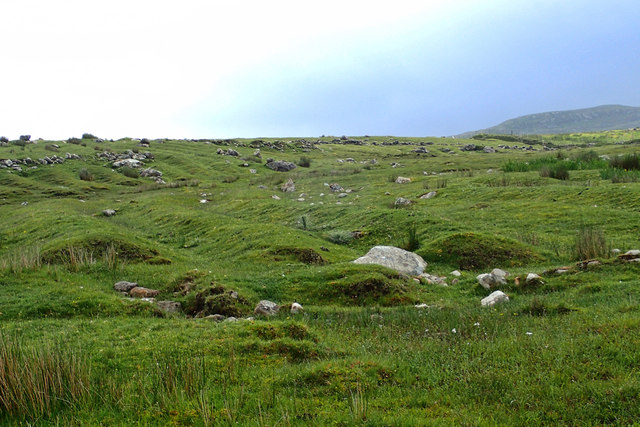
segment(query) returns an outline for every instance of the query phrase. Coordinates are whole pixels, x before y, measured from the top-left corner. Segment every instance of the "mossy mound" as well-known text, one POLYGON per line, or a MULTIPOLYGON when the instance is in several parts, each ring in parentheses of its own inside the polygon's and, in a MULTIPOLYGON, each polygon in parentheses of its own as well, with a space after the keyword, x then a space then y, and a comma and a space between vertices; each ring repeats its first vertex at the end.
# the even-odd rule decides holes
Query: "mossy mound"
POLYGON ((423 249, 416 252, 428 262, 434 262, 452 265, 465 270, 475 270, 500 266, 506 267, 519 266, 541 260, 541 257, 530 248, 517 241, 500 237, 467 232, 453 234, 433 242, 423 249))
POLYGON ((150 262, 156 264, 166 264, 172 262, 166 258, 158 257, 159 253, 156 249, 122 238, 111 236, 90 236, 72 240, 62 240, 54 243, 42 252, 42 259, 43 263, 58 264, 81 263, 96 260, 114 260, 130 262, 150 262))
POLYGON ((197 293, 191 301, 187 302, 186 309, 187 314, 194 315, 201 317, 214 314, 220 314, 226 316, 241 317, 247 314, 252 310, 249 301, 234 291, 225 289, 223 286, 216 285, 212 285, 207 288, 197 293))
POLYGON ((290 259, 294 259, 300 262, 311 265, 321 265, 326 264, 326 260, 317 252, 313 249, 309 248, 285 247, 280 247, 270 251, 271 255, 275 255, 275 260, 280 262, 283 258, 290 259))
POLYGON ((349 263, 333 267, 317 273, 316 282, 306 285, 303 291, 309 294, 308 297, 315 302, 342 305, 350 305, 363 306, 374 305, 391 306, 411 303, 415 301, 412 291, 413 283, 406 277, 390 269, 373 265, 361 265, 349 263))

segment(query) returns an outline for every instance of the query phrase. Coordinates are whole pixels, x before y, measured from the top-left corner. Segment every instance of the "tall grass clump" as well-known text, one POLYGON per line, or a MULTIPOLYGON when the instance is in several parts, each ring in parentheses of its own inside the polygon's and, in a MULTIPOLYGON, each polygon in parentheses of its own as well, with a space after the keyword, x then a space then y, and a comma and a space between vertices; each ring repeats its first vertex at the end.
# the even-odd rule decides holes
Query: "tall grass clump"
POLYGON ((613 183, 621 183, 636 182, 640 181, 640 171, 634 170, 627 170, 616 168, 612 168, 608 169, 605 169, 600 172, 600 177, 603 179, 609 179, 613 183))
POLYGON ((310 167, 311 163, 311 158, 306 156, 301 156, 297 164, 301 167, 306 167, 306 168, 310 167))
POLYGON ((126 167, 122 171, 124 175, 129 178, 139 178, 140 175, 138 170, 134 168, 126 167))
POLYGON ((547 177, 560 180, 569 180, 569 170, 566 165, 560 164, 544 166, 540 169, 539 173, 541 177, 547 177))
POLYGON ((407 228, 407 239, 404 245, 404 249, 411 252, 415 251, 420 248, 420 239, 417 232, 417 228, 415 224, 413 224, 407 228))
POLYGON ((604 232, 591 226, 583 226, 578 230, 575 241, 574 256, 576 260, 585 260, 594 258, 607 256, 610 252, 605 237, 604 232))
POLYGON ((20 273, 24 270, 36 270, 40 268, 42 264, 40 247, 33 247, 21 250, 18 254, 3 257, 0 261, 0 269, 8 271, 14 274, 16 273, 20 273))
POLYGON ((632 154, 627 154, 619 156, 614 157, 609 160, 609 166, 614 169, 619 169, 627 171, 632 170, 640 170, 640 158, 636 152, 632 154))
POLYGON ((90 369, 84 357, 75 352, 51 347, 44 347, 25 349, 16 339, 7 337, 0 333, 0 413, 6 413, 10 415, 32 419, 51 415, 53 411, 62 407, 69 406, 79 402, 89 394, 90 369))
POLYGON ((94 176, 85 168, 84 168, 79 171, 79 178, 84 181, 92 181, 94 180, 94 176))
POLYGON ((354 239, 352 232, 345 230, 333 230, 327 233, 327 239, 331 242, 337 244, 343 244, 341 245, 347 244, 354 239))

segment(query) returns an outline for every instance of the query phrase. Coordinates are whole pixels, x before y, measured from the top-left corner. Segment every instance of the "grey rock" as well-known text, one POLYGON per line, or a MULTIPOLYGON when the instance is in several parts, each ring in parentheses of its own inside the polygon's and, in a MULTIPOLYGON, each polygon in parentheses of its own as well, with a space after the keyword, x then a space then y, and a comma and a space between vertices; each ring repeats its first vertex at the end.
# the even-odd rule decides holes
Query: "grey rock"
POLYGON ((140 176, 143 177, 162 177, 163 173, 159 171, 151 168, 145 168, 147 169, 142 169, 140 172, 140 176))
POLYGON ((205 317, 205 319, 214 320, 212 321, 220 322, 224 320, 225 320, 226 317, 224 315, 218 314, 213 314, 205 317))
POLYGON ((102 214, 107 217, 111 217, 116 215, 116 211, 112 209, 106 209, 102 211, 102 214))
POLYGON ((279 310, 279 306, 275 303, 271 301, 265 300, 261 300, 254 309, 254 313, 258 315, 268 316, 272 316, 277 314, 279 310))
POLYGON ((134 168, 138 168, 142 166, 143 165, 141 161, 134 159, 126 158, 128 159, 124 159, 113 162, 112 166, 115 168, 126 167, 134 168))
POLYGON ((507 302, 509 301, 509 297, 501 291, 497 290, 499 291, 495 291, 488 296, 482 299, 481 301, 481 305, 484 306, 490 307, 496 304, 501 303, 507 302))
POLYGON ((477 276, 478 283, 484 288, 488 290, 507 283, 506 280, 508 273, 500 269, 493 269, 491 273, 487 273, 481 274, 477 276))
POLYGON ((417 254, 392 246, 375 246, 365 255, 352 262, 359 264, 375 264, 384 266, 395 270, 401 273, 409 275, 418 276, 423 273, 425 268, 427 267, 427 263, 417 254))
POLYGON ((333 184, 329 184, 329 187, 332 192, 336 192, 341 193, 339 192, 344 192, 344 188, 340 185, 336 183, 331 183, 333 184))
POLYGON ((287 172, 296 168, 296 165, 293 163, 280 160, 276 161, 272 161, 267 163, 266 166, 271 169, 275 171, 282 172, 287 172))
POLYGON ((438 194, 437 193, 436 191, 432 191, 430 192, 429 192, 420 196, 420 199, 429 199, 434 197, 438 194))
POLYGON ((281 191, 286 192, 295 192, 296 189, 295 184, 291 178, 289 178, 288 181, 281 185, 281 191))
POLYGON ((294 302, 291 306, 290 310, 291 314, 298 314, 298 313, 303 311, 303 306, 300 304, 296 302, 294 302))
POLYGON ((181 304, 180 302, 172 301, 157 301, 156 304, 159 309, 167 313, 176 313, 181 311, 181 304))
POLYGON ((395 200, 394 205, 395 207, 399 207, 408 206, 412 204, 411 200, 401 197, 400 197, 395 200))
POLYGON ((139 298, 152 298, 158 295, 160 291, 143 287, 138 286, 133 288, 129 291, 129 295, 132 297, 139 298))
POLYGON ((113 287, 116 291, 128 293, 130 290, 138 286, 137 282, 120 281, 116 283, 115 283, 113 287))
POLYGON ((411 179, 407 177, 398 176, 395 181, 395 183, 400 184, 410 183, 411 181, 411 179))

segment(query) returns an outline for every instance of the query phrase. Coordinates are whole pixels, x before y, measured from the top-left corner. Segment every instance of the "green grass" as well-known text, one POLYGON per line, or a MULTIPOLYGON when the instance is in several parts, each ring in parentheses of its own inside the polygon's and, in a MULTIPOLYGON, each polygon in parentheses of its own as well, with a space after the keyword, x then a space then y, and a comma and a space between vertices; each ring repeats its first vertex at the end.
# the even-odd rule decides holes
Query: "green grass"
MULTIPOLYGON (((0 158, 41 158, 52 153, 45 146, 59 144, 59 157, 69 152, 83 157, 60 165, 0 171, 0 374, 0 423, 42 425, 577 425, 631 424, 639 418, 640 266, 612 258, 610 248, 639 249, 640 183, 632 179, 617 181, 606 173, 620 173, 598 156, 632 156, 639 132, 613 131, 591 134, 536 136, 536 142, 563 149, 552 153, 497 149, 498 153, 462 152, 458 149, 474 141, 439 138, 358 137, 365 145, 342 145, 325 136, 312 148, 296 138, 267 139, 260 156, 306 164, 288 173, 273 172, 252 156, 261 143, 252 141, 149 141, 155 159, 144 165, 162 171, 166 186, 147 178, 126 176, 95 155, 106 150, 121 153, 138 148, 136 140, 43 141, 0 147, 0 158), (427 259, 429 274, 448 276, 454 268, 463 271, 457 284, 446 287, 422 284, 386 268, 350 263, 377 244, 410 248, 427 259), (496 267, 509 271, 507 304, 483 309, 479 301, 489 293, 477 284, 475 277, 496 267), (127 298, 112 289, 122 279, 160 291, 157 300, 180 301, 183 311, 166 315, 152 303, 127 298), (263 298, 284 306, 275 319, 253 316, 253 307, 263 298), (570 165, 566 181, 539 176, 544 165, 570 165), (514 278, 533 271, 544 276, 537 286, 516 285, 514 278), (237 317, 237 322, 216 322, 204 317, 213 313, 237 317), (279 187, 290 177, 296 183, 296 193, 283 193, 279 187), (392 208, 398 196, 415 202, 405 210, 392 208), (285 308, 295 301, 305 306, 302 314, 292 315, 285 308), (576 260, 596 257, 603 263, 594 266, 575 265, 576 260), (427 142, 431 157, 415 155, 413 148, 427 142), (339 198, 325 183, 341 185, 348 196, 339 198), (240 157, 216 155, 217 148, 238 150, 240 157), (563 275, 542 273, 562 266, 573 267, 563 275), (395 184, 396 176, 411 177, 411 183, 395 184), (419 199, 426 191, 436 189, 437 197, 419 199), (116 216, 103 216, 104 209, 115 209, 116 216)), ((487 136, 482 145, 496 146, 506 141, 487 136)))

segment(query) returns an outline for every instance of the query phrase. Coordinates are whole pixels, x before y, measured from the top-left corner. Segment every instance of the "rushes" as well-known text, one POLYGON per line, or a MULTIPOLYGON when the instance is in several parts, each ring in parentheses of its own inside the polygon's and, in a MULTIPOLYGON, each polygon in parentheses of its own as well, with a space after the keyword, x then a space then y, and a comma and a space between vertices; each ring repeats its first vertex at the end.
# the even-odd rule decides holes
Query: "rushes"
POLYGON ((14 274, 18 274, 25 270, 36 270, 40 268, 42 264, 41 258, 40 247, 31 247, 33 248, 28 248, 22 251, 18 254, 14 254, 0 259, 0 270, 7 270, 14 274))
POLYGON ((598 257, 608 256, 609 250, 607 245, 603 231, 590 226, 583 226, 578 232, 576 238, 574 251, 576 260, 586 260, 598 257))
POLYGON ((74 352, 48 347, 36 349, 23 349, 18 341, 6 337, 0 333, 0 406, 1 412, 6 412, 11 415, 21 415, 33 418, 51 414, 54 409, 61 406, 70 406, 88 396, 89 387, 89 368, 84 358, 74 352))

